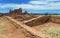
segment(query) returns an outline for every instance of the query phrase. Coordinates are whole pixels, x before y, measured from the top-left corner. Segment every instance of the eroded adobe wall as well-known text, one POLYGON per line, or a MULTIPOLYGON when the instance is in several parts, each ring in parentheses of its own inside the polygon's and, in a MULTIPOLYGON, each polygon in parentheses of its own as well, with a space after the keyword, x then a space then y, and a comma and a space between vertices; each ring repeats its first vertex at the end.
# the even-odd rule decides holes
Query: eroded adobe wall
POLYGON ((51 22, 55 23, 60 24, 60 17, 58 16, 52 16, 50 20, 51 20, 51 22))
POLYGON ((34 26, 43 24, 50 21, 51 16, 45 16, 41 17, 37 19, 31 21, 27 23, 24 23, 29 26, 34 26))
POLYGON ((11 10, 9 12, 8 16, 11 16, 22 15, 22 9, 20 7, 19 9, 11 10))

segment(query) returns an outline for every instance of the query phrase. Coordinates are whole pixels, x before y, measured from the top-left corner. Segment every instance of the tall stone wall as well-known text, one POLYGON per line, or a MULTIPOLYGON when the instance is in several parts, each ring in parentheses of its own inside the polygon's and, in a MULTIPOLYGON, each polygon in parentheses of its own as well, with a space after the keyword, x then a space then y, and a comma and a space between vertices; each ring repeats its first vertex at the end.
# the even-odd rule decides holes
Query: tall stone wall
POLYGON ((21 9, 16 9, 12 11, 10 10, 9 14, 7 15, 11 16, 20 15, 22 15, 22 9, 20 8, 21 9))

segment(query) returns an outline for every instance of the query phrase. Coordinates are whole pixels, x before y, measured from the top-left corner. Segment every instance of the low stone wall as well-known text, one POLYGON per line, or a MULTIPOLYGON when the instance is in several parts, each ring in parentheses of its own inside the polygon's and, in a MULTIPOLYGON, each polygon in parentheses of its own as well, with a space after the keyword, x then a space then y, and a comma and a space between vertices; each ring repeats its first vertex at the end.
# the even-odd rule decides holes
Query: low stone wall
POLYGON ((51 22, 55 23, 60 24, 60 17, 56 17, 52 16, 51 18, 51 22))
POLYGON ((42 17, 41 17, 37 19, 31 21, 27 23, 24 23, 29 26, 34 26, 43 24, 51 20, 50 19, 51 16, 44 16, 42 17))
POLYGON ((60 17, 54 16, 44 16, 39 18, 26 23, 25 24, 32 27, 33 26, 39 25, 49 22, 60 24, 60 17))

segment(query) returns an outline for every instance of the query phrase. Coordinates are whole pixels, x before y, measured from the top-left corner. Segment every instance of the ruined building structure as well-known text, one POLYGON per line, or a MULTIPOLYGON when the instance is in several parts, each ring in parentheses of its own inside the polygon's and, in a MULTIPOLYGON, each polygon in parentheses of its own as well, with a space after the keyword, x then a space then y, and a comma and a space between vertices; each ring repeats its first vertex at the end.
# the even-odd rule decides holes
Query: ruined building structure
POLYGON ((23 13, 21 8, 17 9, 8 11, 10 12, 4 15, 12 16, 21 15, 28 15, 28 12, 26 11, 23 13))

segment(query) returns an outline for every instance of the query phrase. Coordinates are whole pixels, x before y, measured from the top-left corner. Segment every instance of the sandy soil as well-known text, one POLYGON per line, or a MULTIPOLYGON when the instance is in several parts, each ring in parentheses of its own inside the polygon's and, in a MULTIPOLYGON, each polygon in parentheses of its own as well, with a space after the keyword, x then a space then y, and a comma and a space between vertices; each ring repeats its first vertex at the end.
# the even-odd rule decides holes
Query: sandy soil
POLYGON ((43 28, 53 26, 51 25, 55 26, 59 26, 60 28, 60 24, 52 23, 53 22, 49 22, 44 24, 35 26, 31 27, 37 30, 39 30, 43 28))
POLYGON ((4 18, 0 19, 0 20, 4 22, 6 27, 6 31, 3 32, 2 30, 3 34, 5 35, 9 38, 26 38, 26 36, 18 29, 16 29, 16 27, 14 25, 4 18))

